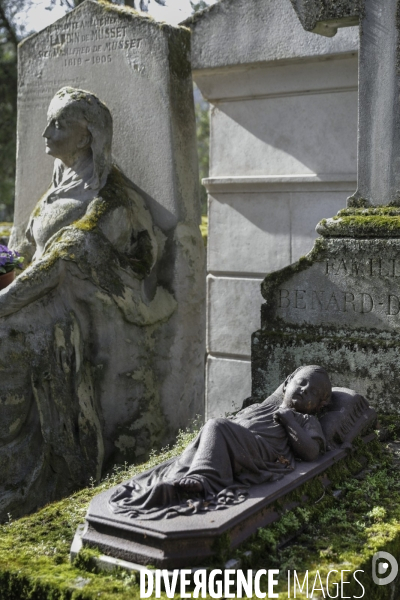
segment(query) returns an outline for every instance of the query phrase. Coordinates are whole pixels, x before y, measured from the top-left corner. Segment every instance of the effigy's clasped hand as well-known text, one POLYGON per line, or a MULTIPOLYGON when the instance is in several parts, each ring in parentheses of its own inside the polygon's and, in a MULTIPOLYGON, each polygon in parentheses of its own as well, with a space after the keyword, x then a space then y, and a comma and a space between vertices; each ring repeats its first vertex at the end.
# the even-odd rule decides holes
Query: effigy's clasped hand
POLYGON ((274 419, 275 421, 284 425, 292 421, 294 417, 294 413, 293 409, 287 408, 281 408, 275 412, 274 419))

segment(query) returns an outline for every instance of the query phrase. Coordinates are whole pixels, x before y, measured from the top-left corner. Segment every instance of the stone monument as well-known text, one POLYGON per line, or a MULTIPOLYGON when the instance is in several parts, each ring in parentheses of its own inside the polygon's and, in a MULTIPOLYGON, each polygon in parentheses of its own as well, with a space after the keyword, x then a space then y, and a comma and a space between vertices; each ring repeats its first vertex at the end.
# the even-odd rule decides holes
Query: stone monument
POLYGON ((17 516, 98 478, 104 467, 118 461, 143 459, 152 448, 167 441, 203 408, 204 321, 204 249, 200 232, 194 116, 190 64, 190 31, 162 25, 129 9, 88 0, 58 22, 23 42, 20 48, 19 107, 16 208, 15 224, 10 245, 34 258, 31 266, 1 295, 0 373, 1 441, 0 514, 17 516), (105 107, 95 118, 90 111, 98 104, 105 107), (114 123, 114 144, 111 150, 111 113, 114 123), (49 156, 45 157, 43 135, 49 156))
POLYGON ((297 368, 271 396, 261 403, 245 408, 232 418, 209 419, 193 442, 179 456, 95 497, 88 510, 84 531, 79 533, 71 551, 74 555, 79 543, 99 548, 109 556, 137 563, 169 568, 195 565, 215 553, 215 538, 224 534, 232 549, 257 529, 279 518, 272 503, 345 456, 355 436, 367 434, 376 421, 376 414, 363 397, 349 389, 332 388, 327 372, 321 367, 312 365, 297 368))
POLYGON ((251 394, 251 334, 260 327, 260 285, 266 274, 285 267, 311 250, 316 235, 315 228, 318 221, 346 206, 346 198, 355 190, 357 163, 357 92, 358 80, 357 59, 359 35, 357 26, 344 29, 332 38, 315 35, 303 29, 289 0, 223 0, 184 22, 192 31, 192 60, 193 78, 210 105, 210 173, 205 185, 208 191, 209 215, 207 282, 208 304, 207 329, 206 412, 208 419, 239 409, 243 398, 251 394))
POLYGON ((306 29, 327 35, 334 35, 338 27, 348 25, 360 20, 358 164, 358 189, 348 200, 348 208, 339 211, 338 216, 320 221, 316 231, 321 235, 310 254, 288 267, 267 276, 262 283, 262 292, 266 302, 262 308, 262 328, 253 335, 252 348, 253 395, 262 398, 286 370, 306 357, 309 362, 315 357, 324 364, 329 364, 333 382, 355 387, 384 412, 398 412, 400 387, 397 375, 400 353, 398 341, 400 306, 399 266, 400 256, 400 141, 399 83, 398 60, 399 34, 398 3, 394 0, 378 4, 372 0, 366 0, 361 11, 358 2, 323 2, 311 0, 307 3, 292 1, 306 29))

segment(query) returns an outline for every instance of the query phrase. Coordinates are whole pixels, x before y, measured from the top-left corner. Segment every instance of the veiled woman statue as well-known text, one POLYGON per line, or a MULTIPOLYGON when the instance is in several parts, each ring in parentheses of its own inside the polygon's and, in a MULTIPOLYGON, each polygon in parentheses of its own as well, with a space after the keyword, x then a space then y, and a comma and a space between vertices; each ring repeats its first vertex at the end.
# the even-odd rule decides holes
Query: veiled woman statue
POLYGON ((175 309, 175 301, 167 290, 146 283, 157 258, 157 244, 151 216, 142 198, 133 185, 111 161, 112 119, 109 110, 96 96, 86 91, 64 87, 54 96, 48 111, 48 121, 44 134, 47 153, 55 158, 53 178, 50 188, 39 201, 30 218, 27 234, 33 257, 31 264, 11 285, 0 294, 0 520, 9 512, 16 516, 99 477, 104 461, 115 459, 126 444, 139 454, 149 448, 162 430, 163 420, 156 393, 152 388, 152 373, 147 360, 154 347, 155 324, 167 319, 175 309))
POLYGON ((139 519, 154 519, 223 508, 228 504, 244 501, 249 486, 277 480, 295 468, 295 458, 314 462, 322 452, 339 446, 348 448, 355 437, 371 428, 376 420, 376 413, 362 396, 346 388, 332 388, 328 374, 322 367, 313 365, 297 368, 274 393, 262 403, 249 406, 232 418, 209 419, 196 438, 180 456, 135 477, 116 489, 108 503, 112 512, 139 519))

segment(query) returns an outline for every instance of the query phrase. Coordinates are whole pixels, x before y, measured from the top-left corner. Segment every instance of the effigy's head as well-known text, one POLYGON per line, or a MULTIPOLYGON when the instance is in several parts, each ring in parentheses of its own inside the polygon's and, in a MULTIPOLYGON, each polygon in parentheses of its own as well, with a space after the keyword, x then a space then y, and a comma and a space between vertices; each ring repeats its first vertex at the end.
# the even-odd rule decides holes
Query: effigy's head
POLYGON ((292 408, 298 412, 303 413, 312 414, 316 413, 328 404, 330 400, 332 392, 332 386, 327 371, 322 367, 315 365, 309 365, 300 367, 290 375, 286 379, 283 390, 284 394, 284 407, 292 408))
POLYGON ((90 92, 69 87, 63 87, 55 94, 48 108, 47 125, 43 135, 46 139, 46 152, 52 156, 59 159, 67 166, 72 166, 73 162, 83 153, 91 150, 93 161, 93 176, 85 185, 93 189, 101 189, 104 185, 111 167, 111 156, 113 125, 110 111, 106 105, 90 92))

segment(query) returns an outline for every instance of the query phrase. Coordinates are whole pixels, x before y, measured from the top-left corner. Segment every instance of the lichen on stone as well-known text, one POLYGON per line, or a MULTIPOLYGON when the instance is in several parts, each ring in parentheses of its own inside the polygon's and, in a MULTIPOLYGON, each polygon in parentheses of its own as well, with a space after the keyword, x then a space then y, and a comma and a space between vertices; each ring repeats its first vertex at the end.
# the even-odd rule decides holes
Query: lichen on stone
POLYGON ((329 219, 324 219, 318 224, 316 229, 319 234, 326 237, 375 238, 391 238, 400 237, 400 208, 396 206, 375 206, 361 207, 353 206, 340 210, 337 215, 329 219))

